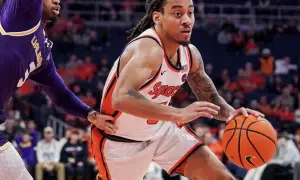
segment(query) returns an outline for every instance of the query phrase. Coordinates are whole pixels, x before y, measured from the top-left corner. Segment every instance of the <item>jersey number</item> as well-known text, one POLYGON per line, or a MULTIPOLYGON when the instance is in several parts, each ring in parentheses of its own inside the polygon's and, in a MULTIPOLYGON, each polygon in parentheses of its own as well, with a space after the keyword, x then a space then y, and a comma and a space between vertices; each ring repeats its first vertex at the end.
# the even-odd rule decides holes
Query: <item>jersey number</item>
MULTIPOLYGON (((153 125, 158 123, 158 120, 152 120, 148 119, 147 122, 149 125, 153 125)), ((158 103, 162 105, 167 105, 168 102, 161 102, 163 103, 158 103)))

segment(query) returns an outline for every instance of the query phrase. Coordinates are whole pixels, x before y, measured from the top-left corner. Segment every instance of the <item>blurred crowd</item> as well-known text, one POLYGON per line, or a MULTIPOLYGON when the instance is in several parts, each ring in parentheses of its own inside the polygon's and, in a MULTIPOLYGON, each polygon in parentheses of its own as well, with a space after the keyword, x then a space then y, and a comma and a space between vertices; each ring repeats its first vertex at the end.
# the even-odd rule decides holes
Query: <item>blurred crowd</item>
POLYGON ((285 22, 279 22, 270 26, 268 26, 261 30, 249 29, 244 31, 236 27, 232 19, 228 18, 222 25, 218 34, 218 42, 228 46, 228 51, 236 52, 239 51, 243 51, 247 56, 251 56, 259 54, 264 45, 268 43, 272 43, 275 38, 286 35, 295 35, 299 33, 297 25, 298 25, 296 21, 292 20, 285 22))
POLYGON ((23 159, 28 170, 34 178, 36 180, 50 179, 63 180, 70 180, 74 179, 79 180, 88 180, 95 179, 98 170, 91 150, 89 129, 85 130, 72 128, 67 130, 64 137, 56 140, 54 131, 52 127, 45 127, 42 131, 38 130, 34 121, 17 121, 12 119, 8 119, 5 124, 1 126, 1 130, 6 136, 10 142, 12 142, 23 159))

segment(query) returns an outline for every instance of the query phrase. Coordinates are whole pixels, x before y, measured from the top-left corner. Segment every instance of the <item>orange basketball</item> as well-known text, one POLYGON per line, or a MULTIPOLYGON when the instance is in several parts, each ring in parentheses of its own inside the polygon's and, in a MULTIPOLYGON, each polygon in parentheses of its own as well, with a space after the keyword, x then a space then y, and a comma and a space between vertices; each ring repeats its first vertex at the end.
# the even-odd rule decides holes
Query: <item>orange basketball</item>
POLYGON ((229 160, 238 166, 244 168, 248 169, 255 168, 261 166, 271 160, 275 153, 276 152, 277 134, 271 124, 265 119, 251 115, 247 117, 241 115, 236 117, 231 121, 227 125, 224 131, 222 141, 222 145, 225 153, 229 160))

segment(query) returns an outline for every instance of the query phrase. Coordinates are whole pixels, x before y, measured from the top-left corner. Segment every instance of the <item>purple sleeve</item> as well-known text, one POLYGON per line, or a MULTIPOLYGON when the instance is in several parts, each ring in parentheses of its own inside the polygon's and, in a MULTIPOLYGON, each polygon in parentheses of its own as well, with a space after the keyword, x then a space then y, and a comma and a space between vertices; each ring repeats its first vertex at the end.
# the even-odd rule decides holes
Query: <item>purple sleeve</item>
POLYGON ((6 0, 1 10, 0 19, 1 24, 3 28, 6 32, 17 32, 26 31, 36 26, 41 19, 42 17, 43 4, 43 0, 6 0))
POLYGON ((67 113, 71 114, 78 117, 86 119, 88 115, 88 112, 91 110, 90 107, 85 104, 75 95, 66 87, 62 79, 58 74, 55 67, 51 56, 51 58, 47 64, 43 69, 37 71, 37 72, 32 74, 29 78, 39 84, 44 92, 46 92, 46 93, 56 105, 67 113))

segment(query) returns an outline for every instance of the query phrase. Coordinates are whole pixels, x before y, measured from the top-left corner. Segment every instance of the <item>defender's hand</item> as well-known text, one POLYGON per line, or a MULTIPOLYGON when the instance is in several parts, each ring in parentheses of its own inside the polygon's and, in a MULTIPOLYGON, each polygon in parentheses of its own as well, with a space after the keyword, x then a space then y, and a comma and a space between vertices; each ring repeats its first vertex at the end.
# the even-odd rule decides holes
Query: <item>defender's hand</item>
POLYGON ((93 111, 89 113, 87 119, 98 128, 110 134, 114 134, 118 128, 114 125, 113 121, 113 117, 101 114, 101 113, 94 111, 93 111))
POLYGON ((216 105, 209 102, 201 101, 197 101, 199 102, 194 102, 194 103, 182 109, 180 113, 181 113, 182 117, 179 123, 186 123, 190 122, 199 117, 206 117, 212 119, 216 114, 217 116, 219 109, 220 111, 220 107, 216 105))

